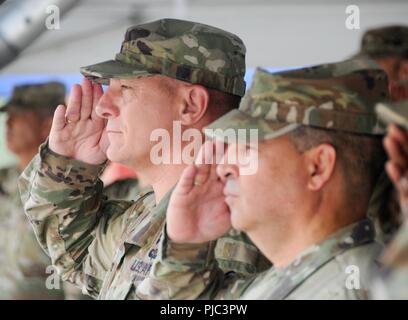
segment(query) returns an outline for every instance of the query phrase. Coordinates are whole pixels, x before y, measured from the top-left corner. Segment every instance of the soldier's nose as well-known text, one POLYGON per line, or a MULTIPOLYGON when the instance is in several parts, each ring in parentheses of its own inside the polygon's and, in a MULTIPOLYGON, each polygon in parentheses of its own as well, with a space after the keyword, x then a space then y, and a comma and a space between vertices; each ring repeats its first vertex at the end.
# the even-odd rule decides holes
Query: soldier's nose
POLYGON ((239 169, 236 165, 228 164, 219 164, 217 167, 216 171, 218 176, 224 183, 229 179, 237 178, 239 174, 239 169))
POLYGON ((97 105, 95 110, 97 115, 102 118, 107 119, 115 118, 115 117, 119 116, 119 111, 118 107, 114 104, 108 96, 107 94, 104 94, 99 101, 97 105))

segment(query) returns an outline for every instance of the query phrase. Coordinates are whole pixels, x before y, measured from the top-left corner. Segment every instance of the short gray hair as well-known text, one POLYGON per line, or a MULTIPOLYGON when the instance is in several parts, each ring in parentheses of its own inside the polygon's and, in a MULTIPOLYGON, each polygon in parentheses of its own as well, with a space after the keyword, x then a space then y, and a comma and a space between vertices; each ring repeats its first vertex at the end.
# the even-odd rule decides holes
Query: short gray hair
POLYGON ((371 194, 375 184, 384 167, 386 156, 382 143, 382 136, 377 136, 362 134, 356 134, 337 130, 325 129, 307 126, 301 126, 288 134, 288 136, 298 151, 302 153, 312 148, 324 143, 330 144, 335 148, 337 162, 341 167, 346 179, 351 184, 349 190, 353 193, 353 197, 357 197, 371 194))

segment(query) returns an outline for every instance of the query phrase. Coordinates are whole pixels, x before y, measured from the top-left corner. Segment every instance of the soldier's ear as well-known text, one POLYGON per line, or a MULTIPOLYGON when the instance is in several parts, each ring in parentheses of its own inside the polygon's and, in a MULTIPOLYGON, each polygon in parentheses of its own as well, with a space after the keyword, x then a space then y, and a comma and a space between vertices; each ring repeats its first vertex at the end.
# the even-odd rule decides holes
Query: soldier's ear
POLYGON ((305 157, 307 170, 308 170, 309 178, 307 185, 308 189, 312 191, 316 191, 320 190, 329 182, 333 175, 336 164, 337 156, 335 148, 329 144, 325 143, 317 146, 306 151, 304 154, 305 157))
POLYGON ((200 85, 185 85, 182 89, 182 103, 180 111, 180 118, 182 125, 191 126, 199 122, 207 111, 209 100, 210 99, 208 90, 204 87, 200 85))

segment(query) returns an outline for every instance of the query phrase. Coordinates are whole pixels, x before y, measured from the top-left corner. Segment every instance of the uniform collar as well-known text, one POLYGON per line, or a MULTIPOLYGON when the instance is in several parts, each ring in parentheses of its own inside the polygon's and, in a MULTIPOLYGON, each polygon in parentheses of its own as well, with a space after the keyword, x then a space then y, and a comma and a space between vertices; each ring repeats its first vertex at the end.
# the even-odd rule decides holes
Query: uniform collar
POLYGON ((134 222, 130 222, 131 225, 134 226, 129 228, 128 236, 125 242, 142 247, 149 243, 161 229, 165 220, 167 210, 170 198, 174 190, 174 186, 172 189, 167 192, 157 205, 155 205, 154 192, 147 193, 145 198, 143 199, 144 203, 144 207, 143 211, 139 214, 134 222))
POLYGON ((268 299, 283 299, 286 297, 299 286, 308 278, 325 264, 337 256, 350 249, 372 242, 375 236, 375 229, 371 219, 363 219, 359 221, 341 229, 321 242, 310 247, 305 250, 292 261, 289 266, 282 268, 274 268, 270 271, 274 272, 278 280, 274 289, 268 297, 268 299))

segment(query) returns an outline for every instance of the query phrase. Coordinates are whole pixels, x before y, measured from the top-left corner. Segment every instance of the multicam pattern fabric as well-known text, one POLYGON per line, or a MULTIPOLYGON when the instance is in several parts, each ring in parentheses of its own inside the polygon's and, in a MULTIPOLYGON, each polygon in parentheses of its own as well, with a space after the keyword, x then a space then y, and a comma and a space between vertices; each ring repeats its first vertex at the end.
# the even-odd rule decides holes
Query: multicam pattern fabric
POLYGON ((142 190, 142 189, 137 178, 127 178, 125 179, 119 180, 112 183, 105 187, 103 192, 107 199, 112 200, 124 200, 129 201, 134 200, 137 196, 142 190))
POLYGON ((131 27, 127 31, 120 51, 113 60, 81 68, 81 72, 90 79, 103 82, 110 78, 138 77, 159 74, 180 80, 203 85, 207 87, 235 95, 243 96, 245 92, 245 59, 246 49, 241 39, 236 35, 214 27, 194 22, 172 19, 162 19, 156 21, 131 27))
POLYGON ((374 226, 370 220, 364 219, 340 230, 322 242, 306 249, 285 268, 271 268, 260 275, 242 278, 236 275, 225 275, 220 271, 214 258, 214 244, 179 244, 173 243, 165 236, 160 244, 159 257, 155 262, 151 276, 142 282, 137 290, 138 296, 143 299, 315 299, 367 299, 369 286, 371 277, 378 272, 379 263, 377 259, 383 247, 373 241, 375 235, 374 226), (353 271, 358 278, 359 284, 351 282, 353 271))
MULTIPOLYGON (((388 98, 388 86, 386 73, 367 60, 350 60, 344 62, 322 65, 290 71, 275 73, 270 73, 261 69, 257 69, 250 89, 243 99, 239 109, 231 111, 208 126, 206 134, 213 137, 219 136, 224 130, 258 129, 258 140, 270 139, 279 136, 295 129, 300 125, 304 125, 327 129, 331 129, 363 134, 384 134, 384 128, 380 126, 378 119, 374 111, 374 103, 388 98)), ((249 135, 244 136, 249 141, 249 135)), ((248 135, 250 130, 246 130, 248 135)))
MULTIPOLYGON (((91 165, 55 154, 45 144, 40 147, 40 153, 33 160, 20 177, 19 185, 26 212, 42 247, 50 254, 54 266, 60 271, 62 279, 73 283, 82 288, 83 292, 100 299, 135 299, 137 285, 148 276, 152 265, 156 257, 171 191, 156 205, 153 192, 147 191, 138 195, 134 201, 122 201, 106 200, 102 190, 103 186, 98 177, 103 170, 104 166, 91 165)), ((217 257, 225 272, 233 271, 245 275, 266 270, 270 265, 268 261, 245 236, 233 232, 224 236, 218 243, 217 257)))

